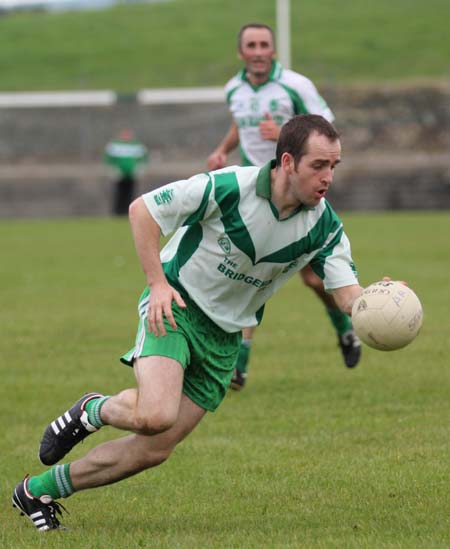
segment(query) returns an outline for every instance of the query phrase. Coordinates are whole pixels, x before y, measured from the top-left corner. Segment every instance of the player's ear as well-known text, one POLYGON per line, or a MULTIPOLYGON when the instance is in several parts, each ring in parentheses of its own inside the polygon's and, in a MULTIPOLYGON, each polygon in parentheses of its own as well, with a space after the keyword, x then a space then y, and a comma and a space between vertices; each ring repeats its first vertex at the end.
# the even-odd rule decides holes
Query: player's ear
POLYGON ((295 170, 295 161, 293 157, 290 153, 286 152, 285 151, 282 155, 281 160, 281 165, 284 171, 289 174, 293 173, 295 170))

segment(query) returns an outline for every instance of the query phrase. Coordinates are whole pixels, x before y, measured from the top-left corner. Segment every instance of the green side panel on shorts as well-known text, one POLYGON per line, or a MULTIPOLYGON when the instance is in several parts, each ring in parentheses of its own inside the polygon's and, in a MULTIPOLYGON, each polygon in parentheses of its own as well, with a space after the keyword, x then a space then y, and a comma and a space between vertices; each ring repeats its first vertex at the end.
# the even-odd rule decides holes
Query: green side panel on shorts
POLYGON ((173 329, 165 318, 164 323, 168 335, 156 337, 148 332, 148 325, 145 321, 145 304, 148 298, 145 291, 141 297, 139 308, 142 315, 139 320, 135 347, 130 351, 121 357, 121 361, 132 367, 134 357, 155 356, 164 356, 174 359, 184 367, 184 373, 183 392, 196 404, 207 411, 214 411, 223 399, 228 389, 239 350, 241 332, 229 333, 224 331, 207 317, 191 299, 186 298, 186 310, 174 304, 172 309, 178 329, 173 329))
MULTIPOLYGON (((156 355, 170 358, 179 362, 185 369, 190 359, 189 349, 185 338, 182 333, 178 333, 165 321, 167 333, 166 337, 156 337, 152 334, 147 334, 141 349, 139 351, 139 356, 147 356, 156 355)), ((121 362, 132 367, 136 351, 136 347, 134 347, 120 358, 121 362)), ((138 331, 142 330, 142 320, 141 320, 138 331)))
POLYGON ((134 347, 131 349, 126 353, 120 357, 120 361, 124 364, 130 366, 132 366, 133 362, 133 359, 134 347))
POLYGON ((322 247, 329 234, 337 230, 341 225, 341 229, 337 234, 333 241, 339 242, 343 231, 341 222, 333 210, 327 205, 319 220, 306 236, 295 242, 271 254, 260 259, 258 263, 264 262, 279 263, 287 263, 293 261, 302 255, 310 253, 322 247))
POLYGON ((235 173, 230 172, 215 175, 215 199, 219 206, 222 213, 221 220, 224 225, 225 231, 233 243, 237 247, 251 259, 254 265, 256 255, 254 245, 247 229, 241 217, 238 209, 240 198, 240 194, 239 187, 235 173))

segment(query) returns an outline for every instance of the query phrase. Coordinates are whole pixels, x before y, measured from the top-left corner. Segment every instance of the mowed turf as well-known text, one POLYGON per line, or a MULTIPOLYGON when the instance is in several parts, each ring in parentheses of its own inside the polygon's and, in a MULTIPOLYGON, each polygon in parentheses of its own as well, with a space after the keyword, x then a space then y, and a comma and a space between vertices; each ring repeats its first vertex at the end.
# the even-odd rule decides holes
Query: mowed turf
MULTIPOLYGON (((235 53, 237 32, 244 23, 259 21, 276 26, 276 0, 174 0, 156 4, 138 4, 128 3, 100 11, 51 13, 41 12, 20 12, 1 17, 2 44, 0 49, 1 91, 114 89, 123 92, 132 92, 144 88, 207 86, 221 86, 243 66, 235 53)), ((292 68, 308 76, 316 83, 340 84, 358 82, 416 81, 420 79, 448 80, 449 72, 450 42, 447 37, 450 6, 448 0, 376 0, 341 1, 325 0, 314 2, 291 0, 290 20, 292 68)))
MULTIPOLYGON (((178 447, 166 464, 115 485, 75 495, 64 502, 71 513, 62 519, 70 531, 41 534, 9 504, 13 487, 27 473, 35 474, 44 470, 37 460, 37 449, 44 426, 86 391, 96 390, 111 394, 134 384, 133 371, 119 364, 118 356, 132 345, 136 323, 136 302, 144 283, 126 219, 86 219, 58 221, 4 221, 0 223, 1 343, 1 473, 0 546, 9 548, 52 547, 301 547, 442 548, 450 546, 449 499, 449 381, 450 322, 448 312, 450 293, 448 239, 450 220, 448 213, 409 213, 343 214, 363 286, 386 275, 407 280, 422 300, 426 317, 418 339, 402 350, 386 354, 364 347, 362 363, 354 370, 344 368, 333 332, 317 299, 294 278, 267 306, 265 318, 255 337, 248 385, 242 393, 230 393, 216 413, 208 415, 196 431, 178 447)), ((78 458, 91 447, 119 433, 107 427, 73 450, 70 459, 78 458)))

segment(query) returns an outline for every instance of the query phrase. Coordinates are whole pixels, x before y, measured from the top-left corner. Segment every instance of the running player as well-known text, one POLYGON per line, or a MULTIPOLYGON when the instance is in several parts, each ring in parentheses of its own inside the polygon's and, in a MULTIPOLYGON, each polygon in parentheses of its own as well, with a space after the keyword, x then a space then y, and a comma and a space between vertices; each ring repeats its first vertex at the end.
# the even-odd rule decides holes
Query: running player
POLYGON ((284 125, 278 141, 276 159, 261 167, 231 167, 173 183, 145 194, 130 205, 130 221, 137 252, 147 283, 138 305, 139 319, 136 339, 132 348, 121 360, 134 369, 138 385, 111 397, 93 392, 81 397, 74 405, 48 425, 41 440, 39 456, 43 464, 53 466, 42 474, 26 477, 14 488, 13 503, 41 531, 62 528, 58 517, 62 507, 56 500, 86 489, 111 484, 163 463, 175 448, 196 426, 208 411, 214 411, 225 396, 232 376, 243 328, 255 326, 261 322, 266 301, 291 277, 307 264, 320 276, 342 310, 350 314, 354 300, 362 293, 351 256, 350 245, 340 220, 325 198, 341 155, 340 139, 334 127, 320 115, 295 116, 284 125), (87 452, 85 456, 70 463, 56 464, 78 443, 105 425, 131 432, 128 436, 107 441, 87 452), (165 236, 174 231, 174 236, 159 254, 161 231, 165 236))

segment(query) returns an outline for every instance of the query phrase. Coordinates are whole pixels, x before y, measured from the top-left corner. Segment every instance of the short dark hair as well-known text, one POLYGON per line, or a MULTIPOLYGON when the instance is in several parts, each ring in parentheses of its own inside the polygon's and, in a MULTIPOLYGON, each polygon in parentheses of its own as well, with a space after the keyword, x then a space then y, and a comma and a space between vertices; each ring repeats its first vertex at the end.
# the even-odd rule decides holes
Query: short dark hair
POLYGON ((238 34, 238 48, 239 52, 242 48, 241 49, 242 36, 245 30, 249 28, 266 29, 270 32, 272 39, 273 44, 275 49, 275 41, 274 32, 272 28, 268 25, 261 23, 249 23, 242 26, 238 34))
POLYGON ((276 151, 276 165, 281 167, 281 158, 283 153, 288 152, 294 159, 294 165, 297 166, 301 158, 307 151, 307 141, 311 134, 315 132, 326 137, 331 141, 335 141, 339 139, 339 134, 333 125, 320 115, 307 114, 295 116, 283 125, 281 131, 277 144, 276 151))

